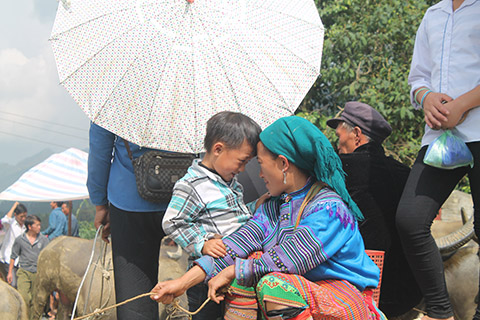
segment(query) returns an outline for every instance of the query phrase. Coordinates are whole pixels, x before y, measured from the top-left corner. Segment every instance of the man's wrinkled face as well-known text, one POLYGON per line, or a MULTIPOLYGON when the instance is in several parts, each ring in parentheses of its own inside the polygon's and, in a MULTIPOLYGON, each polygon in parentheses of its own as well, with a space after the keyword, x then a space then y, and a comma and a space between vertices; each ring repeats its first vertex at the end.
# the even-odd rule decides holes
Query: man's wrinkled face
POLYGON ((356 138, 354 130, 350 130, 344 127, 343 123, 339 123, 336 129, 336 135, 338 138, 338 152, 341 154, 346 154, 351 153, 355 150, 357 146, 356 145, 355 138, 356 138))

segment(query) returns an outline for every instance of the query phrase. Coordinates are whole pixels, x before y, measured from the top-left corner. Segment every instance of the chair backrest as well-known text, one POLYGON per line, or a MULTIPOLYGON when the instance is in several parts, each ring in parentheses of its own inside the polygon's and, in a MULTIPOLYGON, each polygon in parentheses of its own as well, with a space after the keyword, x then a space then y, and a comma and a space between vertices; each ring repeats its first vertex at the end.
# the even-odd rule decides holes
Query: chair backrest
POLYGON ((385 252, 384 251, 376 250, 364 250, 367 254, 377 266, 380 270, 380 276, 378 285, 373 291, 373 299, 378 307, 379 304, 380 292, 382 277, 384 260, 384 256, 385 252))

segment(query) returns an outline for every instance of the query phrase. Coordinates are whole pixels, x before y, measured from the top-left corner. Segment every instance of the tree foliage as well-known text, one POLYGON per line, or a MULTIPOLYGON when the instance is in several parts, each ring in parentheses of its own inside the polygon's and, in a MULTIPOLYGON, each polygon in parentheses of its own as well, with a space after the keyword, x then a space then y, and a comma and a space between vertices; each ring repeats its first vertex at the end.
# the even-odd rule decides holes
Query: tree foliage
MULTIPOLYGON (((330 0, 322 1, 316 0, 317 6, 325 28, 325 34, 321 70, 321 75, 307 95, 299 109, 299 115, 305 117, 323 129, 327 119, 337 114, 347 101, 358 100, 373 106, 383 115, 392 126, 394 132, 385 142, 387 153, 391 154, 410 165, 415 158, 419 148, 424 125, 422 112, 414 110, 409 101, 409 88, 407 80, 416 32, 426 10, 434 1, 408 0, 374 1, 364 0, 330 0)), ((333 130, 323 130, 329 138, 334 136, 333 130)))

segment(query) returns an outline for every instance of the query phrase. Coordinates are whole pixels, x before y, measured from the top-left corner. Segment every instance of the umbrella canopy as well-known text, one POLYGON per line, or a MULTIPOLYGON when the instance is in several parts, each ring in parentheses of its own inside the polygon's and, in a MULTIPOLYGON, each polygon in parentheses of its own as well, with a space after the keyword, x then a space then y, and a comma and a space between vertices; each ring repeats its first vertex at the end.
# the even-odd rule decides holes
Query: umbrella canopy
POLYGON ((4 191, 0 193, 0 200, 23 201, 36 201, 40 202, 53 201, 60 201, 84 199, 89 197, 86 185, 87 177, 87 162, 88 154, 75 148, 71 148, 61 153, 54 154, 22 175, 18 180, 4 191))
POLYGON ((142 146, 181 152, 202 152, 206 121, 215 113, 225 110, 240 112, 249 116, 264 128, 280 117, 292 115, 320 73, 324 29, 313 0, 114 0, 72 0, 67 3, 60 3, 50 39, 57 65, 60 81, 92 121, 123 138, 142 146))

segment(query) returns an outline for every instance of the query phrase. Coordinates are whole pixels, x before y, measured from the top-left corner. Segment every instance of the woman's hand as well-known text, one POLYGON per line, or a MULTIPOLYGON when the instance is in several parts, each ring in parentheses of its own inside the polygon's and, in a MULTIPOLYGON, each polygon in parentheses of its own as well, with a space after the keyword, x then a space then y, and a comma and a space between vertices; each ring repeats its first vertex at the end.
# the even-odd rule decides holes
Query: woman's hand
POLYGON ((208 296, 210 299, 218 304, 224 299, 225 294, 218 291, 223 288, 228 286, 234 280, 235 276, 235 266, 232 265, 224 269, 208 282, 209 289, 208 292, 208 296))
POLYGON ((211 239, 206 241, 205 240, 202 250, 202 254, 205 255, 209 255, 215 258, 223 257, 227 254, 225 245, 221 239, 211 239))
POLYGON ((166 304, 172 303, 175 298, 183 294, 186 290, 203 281, 206 277, 206 273, 197 265, 195 265, 181 277, 175 280, 171 280, 158 283, 152 290, 153 294, 151 297, 152 300, 166 304))
POLYGON ((444 105, 444 101, 451 102, 452 98, 446 94, 434 92, 428 92, 426 96, 423 100, 423 108, 425 116, 425 121, 428 126, 436 131, 442 127, 442 123, 448 121, 447 117, 450 112, 444 105))
POLYGON ((152 290, 155 294, 151 296, 151 299, 164 304, 168 304, 172 303, 175 298, 183 294, 187 289, 184 285, 185 283, 180 279, 166 281, 158 283, 152 290))
POLYGON ((442 129, 451 129, 457 125, 460 121, 462 117, 464 114, 463 110, 464 110, 462 106, 460 106, 457 99, 456 99, 444 104, 444 106, 449 112, 448 116, 446 121, 442 121, 441 126, 442 129))

